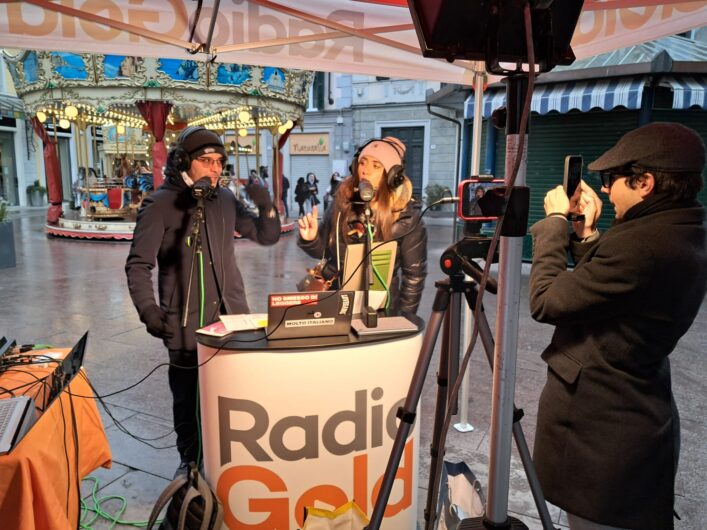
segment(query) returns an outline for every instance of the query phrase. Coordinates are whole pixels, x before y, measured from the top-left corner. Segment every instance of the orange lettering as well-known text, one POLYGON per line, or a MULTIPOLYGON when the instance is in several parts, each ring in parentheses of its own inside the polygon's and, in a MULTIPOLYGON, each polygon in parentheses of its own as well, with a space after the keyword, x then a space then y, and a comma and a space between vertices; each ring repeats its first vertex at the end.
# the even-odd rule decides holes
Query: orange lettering
POLYGON ((641 14, 629 9, 621 9, 619 12, 619 17, 621 22, 626 29, 632 30, 637 29, 646 24, 652 18, 656 11, 656 6, 643 8, 643 13, 641 14))
MULTIPOLYGON (((79 19, 79 24, 86 34, 96 40, 101 41, 106 41, 115 39, 121 34, 121 29, 107 27, 79 19)), ((122 13, 119 7, 112 2, 101 0, 89 0, 82 6, 82 10, 98 14, 107 10, 107 18, 113 20, 122 21, 122 13)))
POLYGON ((368 454, 365 454, 354 457, 354 476, 353 499, 358 505, 364 513, 368 513, 367 491, 368 485, 368 475, 367 471, 368 459, 368 454))
MULTIPOLYGON (((403 465, 398 468, 394 479, 403 481, 403 494, 401 498, 397 503, 391 504, 389 500, 384 513, 384 517, 392 517, 411 506, 412 502, 412 491, 413 449, 414 440, 412 438, 405 446, 403 461, 403 465)), ((372 496, 372 503, 375 504, 377 498, 382 484, 383 476, 381 476, 376 483, 373 489, 372 496)))
MULTIPOLYGON (((128 9, 127 16, 128 23, 132 26, 147 30, 145 23, 159 23, 160 21, 158 12, 147 8, 142 10, 128 9)), ((129 37, 130 42, 137 42, 140 40, 140 36, 130 32, 129 37)), ((133 4, 138 3, 139 0, 130 0, 129 3, 133 4)))
POLYGON ((246 524, 238 520, 231 510, 228 500, 230 489, 240 482, 250 481, 258 481, 267 487, 269 491, 278 492, 287 491, 287 487, 280 477, 272 471, 256 466, 236 466, 228 469, 221 474, 218 480, 216 490, 217 495, 224 504, 224 523, 230 528, 234 530, 250 529, 255 530, 268 530, 275 528, 285 530, 289 528, 288 520, 289 504, 287 498, 265 499, 249 499, 249 510, 255 512, 268 513, 269 515, 263 522, 253 525, 246 524))
MULTIPOLYGON (((65 16, 65 15, 61 17, 62 37, 65 38, 76 38, 76 19, 72 16, 65 16)), ((71 8, 73 8, 73 0, 62 0, 61 4, 71 8)))
POLYGON ((174 18, 174 25, 165 31, 159 31, 171 37, 179 39, 184 37, 187 30, 188 19, 185 4, 182 0, 169 0, 169 4, 171 5, 174 18))
MULTIPOLYGON (((24 35, 42 36, 50 34, 57 27, 57 13, 45 10, 42 10, 43 18, 39 23, 33 25, 25 21, 23 15, 24 9, 22 4, 12 3, 6 6, 8 17, 9 29, 10 33, 24 35)), ((37 8, 31 7, 27 9, 33 9, 36 13, 37 8)))

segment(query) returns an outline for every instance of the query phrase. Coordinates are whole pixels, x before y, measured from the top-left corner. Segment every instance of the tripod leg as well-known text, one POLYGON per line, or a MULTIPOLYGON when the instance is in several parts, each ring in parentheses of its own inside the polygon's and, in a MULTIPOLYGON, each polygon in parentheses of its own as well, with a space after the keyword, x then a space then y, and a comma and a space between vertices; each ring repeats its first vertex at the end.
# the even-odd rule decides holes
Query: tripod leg
POLYGON ((404 446, 415 420, 417 406, 419 402, 425 379, 433 353, 435 344, 450 299, 448 279, 436 283, 437 289, 432 312, 424 335, 420 353, 413 374, 408 392, 403 406, 398 409, 397 416, 400 421, 389 459, 382 479, 380 488, 367 530, 379 530, 390 495, 397 470, 404 450, 404 446))
POLYGON ((449 387, 449 382, 456 379, 459 367, 459 351, 461 291, 463 287, 463 276, 451 276, 451 292, 449 305, 445 315, 444 327, 437 379, 437 392, 434 421, 430 449, 430 466, 428 482, 428 492, 424 514, 426 530, 432 530, 435 522, 436 512, 434 489, 439 477, 444 454, 444 446, 440 447, 441 434, 448 410, 452 415, 456 413, 456 402, 450 402, 449 387))

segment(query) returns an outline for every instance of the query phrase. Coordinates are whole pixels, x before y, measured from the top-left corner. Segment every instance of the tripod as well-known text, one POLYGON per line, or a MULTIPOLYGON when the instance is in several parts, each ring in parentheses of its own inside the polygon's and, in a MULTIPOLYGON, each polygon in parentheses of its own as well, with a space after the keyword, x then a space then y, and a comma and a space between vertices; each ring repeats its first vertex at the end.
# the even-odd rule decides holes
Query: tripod
MULTIPOLYGON (((444 421, 448 408, 455 405, 449 402, 448 389, 448 373, 456 374, 452 364, 459 359, 459 341, 461 297, 464 293, 468 306, 473 309, 476 305, 479 294, 476 281, 465 281, 460 269, 473 278, 479 279, 480 272, 471 262, 457 252, 445 252, 442 257, 443 269, 450 270, 448 278, 435 283, 436 291, 433 307, 406 399, 397 416, 401 420, 382 482, 380 491, 367 530, 379 530, 384 511, 392 488, 396 470, 404 450, 404 444, 415 421, 416 409, 420 399, 425 377, 431 361, 436 342, 443 320, 445 324, 440 355, 437 393, 431 449, 431 463, 425 514, 425 530, 433 530, 436 514, 434 494, 437 488, 444 451, 439 445, 444 421)), ((514 406, 512 431, 544 529, 549 530, 554 529, 520 423, 523 412, 514 406)), ((477 319, 479 334, 490 365, 493 369, 494 339, 482 306, 477 319)), ((477 518, 461 521, 460 530, 486 529, 483 519, 477 518)), ((528 529, 521 521, 509 516, 503 528, 528 529)), ((489 282, 486 289, 495 293, 495 282, 489 282)))

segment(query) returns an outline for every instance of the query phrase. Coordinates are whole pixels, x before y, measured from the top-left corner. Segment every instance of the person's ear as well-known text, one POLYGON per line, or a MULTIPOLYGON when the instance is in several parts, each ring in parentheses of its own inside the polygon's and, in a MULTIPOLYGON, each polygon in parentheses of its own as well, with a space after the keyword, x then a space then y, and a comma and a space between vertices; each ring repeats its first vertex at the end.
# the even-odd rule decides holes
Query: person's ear
POLYGON ((655 176, 649 172, 645 172, 642 176, 637 183, 637 188, 640 194, 641 198, 645 198, 649 196, 654 192, 655 186, 655 176))

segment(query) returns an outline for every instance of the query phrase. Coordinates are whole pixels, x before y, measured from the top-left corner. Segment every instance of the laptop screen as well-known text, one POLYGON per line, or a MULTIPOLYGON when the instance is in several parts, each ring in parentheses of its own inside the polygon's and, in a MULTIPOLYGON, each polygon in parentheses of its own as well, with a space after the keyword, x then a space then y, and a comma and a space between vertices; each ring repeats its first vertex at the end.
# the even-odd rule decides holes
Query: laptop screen
POLYGON ((350 329, 354 298, 354 293, 349 291, 326 291, 318 292, 274 293, 268 296, 268 339, 272 340, 277 339, 345 335, 349 333, 350 329))

